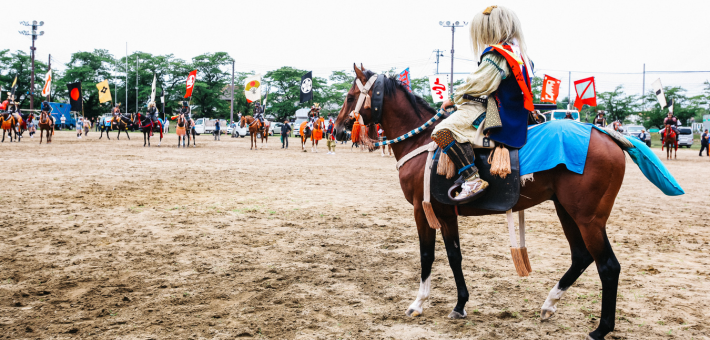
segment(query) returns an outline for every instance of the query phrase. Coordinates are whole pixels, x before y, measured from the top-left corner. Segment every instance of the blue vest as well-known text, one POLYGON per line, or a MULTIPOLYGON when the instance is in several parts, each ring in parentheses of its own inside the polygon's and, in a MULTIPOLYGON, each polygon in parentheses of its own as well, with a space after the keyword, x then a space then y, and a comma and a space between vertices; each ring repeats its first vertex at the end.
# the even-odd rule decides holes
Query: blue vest
MULTIPOLYGON (((524 97, 522 91, 511 70, 508 76, 502 80, 498 88, 493 94, 498 104, 498 108, 501 121, 502 127, 483 131, 485 133, 490 131, 489 138, 494 141, 514 148, 521 148, 526 142, 529 111, 524 106, 524 97)), ((493 53, 500 56, 500 53, 489 47, 484 52, 481 59, 488 53, 493 53)), ((526 82, 530 82, 526 66, 523 72, 526 82)), ((521 66, 508 64, 509 68, 521 66)))

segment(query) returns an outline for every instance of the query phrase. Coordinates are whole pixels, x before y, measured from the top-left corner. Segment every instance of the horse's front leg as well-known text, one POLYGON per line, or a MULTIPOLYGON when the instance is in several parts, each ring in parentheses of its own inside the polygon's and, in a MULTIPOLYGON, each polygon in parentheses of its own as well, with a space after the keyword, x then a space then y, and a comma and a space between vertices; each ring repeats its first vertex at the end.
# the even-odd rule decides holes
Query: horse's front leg
POLYGON ((420 316, 423 312, 423 304, 429 297, 431 290, 431 271, 435 256, 435 246, 436 230, 430 227, 420 201, 415 201, 414 212, 415 221, 417 225, 417 229, 419 237, 420 248, 421 273, 419 290, 415 301, 407 308, 406 315, 411 317, 420 316))
POLYGON ((457 289, 457 303, 453 310, 448 317, 454 319, 460 319, 464 318, 468 315, 465 310, 465 306, 469 299, 469 294, 466 285, 462 269, 462 258, 459 235, 457 216, 454 214, 442 217, 442 213, 440 211, 436 213, 441 226, 441 230, 446 249, 450 267, 453 273, 457 289))

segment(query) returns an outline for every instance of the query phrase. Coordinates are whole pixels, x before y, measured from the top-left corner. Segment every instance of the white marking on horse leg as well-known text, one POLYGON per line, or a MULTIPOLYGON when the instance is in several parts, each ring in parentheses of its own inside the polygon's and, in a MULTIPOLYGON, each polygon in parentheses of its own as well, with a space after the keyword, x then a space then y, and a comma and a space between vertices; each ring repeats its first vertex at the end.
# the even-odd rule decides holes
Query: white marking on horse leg
POLYGON ((559 284, 558 282, 550 292, 547 298, 542 307, 541 316, 542 320, 546 320, 550 318, 556 311, 556 307, 557 303, 561 300, 562 296, 565 294, 566 290, 559 289, 559 284))
POLYGON ((418 294, 416 299, 409 307, 406 313, 406 315, 415 317, 421 315, 423 311, 423 304, 428 298, 430 294, 431 288, 431 277, 429 277, 424 281, 420 281, 420 286, 418 294))

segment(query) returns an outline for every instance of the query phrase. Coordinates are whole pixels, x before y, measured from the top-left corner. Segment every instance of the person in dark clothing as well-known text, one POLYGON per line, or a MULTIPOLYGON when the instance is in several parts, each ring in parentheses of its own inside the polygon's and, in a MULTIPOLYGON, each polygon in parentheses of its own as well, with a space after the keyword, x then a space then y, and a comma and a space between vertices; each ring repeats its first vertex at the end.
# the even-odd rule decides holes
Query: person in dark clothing
POLYGON ((706 152, 706 156, 710 156, 709 146, 710 140, 710 134, 708 130, 707 128, 701 136, 701 147, 700 151, 699 156, 702 156, 702 152, 704 151, 706 152))
POLYGON ((283 126, 282 124, 281 130, 282 148, 288 148, 288 138, 290 134, 291 130, 292 130, 288 120, 285 120, 283 126))
POLYGON ((221 135, 221 131, 220 120, 218 119, 215 120, 215 124, 214 139, 217 140, 222 140, 220 139, 221 135))

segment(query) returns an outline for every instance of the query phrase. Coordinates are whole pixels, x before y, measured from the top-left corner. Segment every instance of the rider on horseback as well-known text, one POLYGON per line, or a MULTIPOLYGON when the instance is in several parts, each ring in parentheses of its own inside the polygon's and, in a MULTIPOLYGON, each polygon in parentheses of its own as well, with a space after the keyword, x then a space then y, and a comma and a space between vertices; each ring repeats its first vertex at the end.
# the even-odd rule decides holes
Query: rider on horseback
MULTIPOLYGON (((460 204, 472 201, 480 197, 488 187, 488 183, 480 178, 477 167, 473 164, 474 154, 474 146, 486 148, 494 147, 493 141, 515 148, 520 148, 525 144, 527 137, 527 124, 529 113, 534 110, 527 64, 526 47, 520 21, 514 12, 504 7, 491 6, 475 16, 471 25, 471 39, 476 53, 481 53, 479 68, 470 75, 466 83, 457 89, 454 99, 459 111, 448 117, 435 127, 431 137, 453 163, 460 176, 452 190, 460 185, 462 192, 452 199, 460 204)), ((454 107, 454 103, 445 99, 441 109, 448 109, 454 107)))
POLYGON ((263 118, 264 109, 260 104, 259 102, 255 102, 254 113, 254 118, 258 120, 260 122, 259 129, 261 131, 263 131, 264 125, 264 116, 263 118))
POLYGON ((674 111, 670 110, 667 116, 664 120, 664 124, 665 128, 663 135, 664 135, 664 140, 667 135, 668 135, 668 130, 672 130, 675 134, 677 137, 679 133, 677 127, 679 124, 677 117, 675 117, 673 112, 674 111))
POLYGON ((120 103, 117 103, 111 112, 112 114, 112 118, 111 122, 114 123, 118 123, 119 120, 121 115, 120 107, 120 103))
POLYGON ((607 123, 605 118, 604 115, 604 111, 599 111, 593 122, 594 122, 594 126, 595 125, 602 128, 606 127, 607 123))

